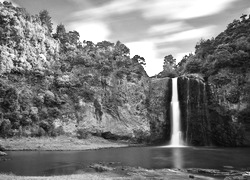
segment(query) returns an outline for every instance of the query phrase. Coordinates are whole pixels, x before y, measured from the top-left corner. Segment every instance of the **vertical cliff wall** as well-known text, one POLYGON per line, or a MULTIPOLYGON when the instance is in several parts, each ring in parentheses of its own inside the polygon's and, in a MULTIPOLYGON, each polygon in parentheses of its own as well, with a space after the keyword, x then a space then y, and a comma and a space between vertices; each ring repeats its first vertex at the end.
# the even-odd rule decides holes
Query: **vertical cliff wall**
POLYGON ((188 145, 209 145, 210 143, 209 132, 210 134, 210 125, 208 117, 207 100, 206 91, 206 87, 205 83, 201 80, 197 78, 185 77, 178 77, 178 90, 180 105, 181 112, 182 130, 184 133, 184 138, 188 145))
POLYGON ((148 116, 150 120, 151 139, 151 142, 168 142, 170 139, 171 126, 170 121, 170 107, 172 92, 172 79, 170 78, 152 78, 150 83, 149 96, 148 112, 148 116))

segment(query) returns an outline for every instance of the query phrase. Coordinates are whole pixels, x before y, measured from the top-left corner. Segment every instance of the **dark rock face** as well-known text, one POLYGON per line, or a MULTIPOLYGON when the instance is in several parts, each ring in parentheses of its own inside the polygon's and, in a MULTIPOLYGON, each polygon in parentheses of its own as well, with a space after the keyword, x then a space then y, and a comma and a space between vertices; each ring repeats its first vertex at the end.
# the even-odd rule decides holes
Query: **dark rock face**
POLYGON ((206 87, 205 83, 198 79, 194 78, 180 77, 178 80, 178 92, 180 104, 181 114, 181 124, 182 132, 184 132, 184 139, 188 145, 197 145, 201 146, 210 144, 209 131, 210 133, 210 124, 208 118, 207 100, 206 93, 206 87))
MULTIPOLYGON (((237 119, 229 108, 226 108, 221 99, 222 98, 221 93, 218 93, 218 88, 206 82, 200 78, 194 77, 178 77, 178 91, 180 104, 181 114, 181 123, 182 132, 184 132, 184 138, 187 144, 190 145, 202 146, 206 145, 227 146, 242 146, 247 145, 247 143, 244 126, 242 123, 237 122, 237 119)), ((225 100, 226 96, 223 97, 225 100)))
POLYGON ((149 100, 148 115, 150 120, 151 138, 151 142, 168 142, 170 139, 171 126, 170 123, 170 107, 172 92, 172 82, 171 78, 156 78, 151 80, 149 94, 149 100))
POLYGON ((240 110, 237 114, 237 111, 233 110, 233 111, 229 108, 228 103, 222 101, 222 97, 225 100, 226 96, 223 97, 218 91, 220 91, 220 88, 213 86, 215 85, 209 84, 208 88, 207 89, 208 99, 208 103, 209 119, 211 126, 211 141, 212 141, 214 145, 221 146, 244 146, 249 145, 249 138, 247 135, 247 130, 245 124, 238 120, 240 119, 235 115, 240 114, 240 110))

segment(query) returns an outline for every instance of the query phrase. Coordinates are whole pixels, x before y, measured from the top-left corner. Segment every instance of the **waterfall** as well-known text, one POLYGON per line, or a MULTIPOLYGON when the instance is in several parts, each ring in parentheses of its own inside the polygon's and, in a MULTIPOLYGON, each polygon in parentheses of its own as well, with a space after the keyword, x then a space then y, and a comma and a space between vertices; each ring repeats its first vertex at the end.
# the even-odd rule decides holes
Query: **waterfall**
POLYGON ((171 109, 171 137, 170 146, 176 147, 180 146, 184 146, 184 143, 181 130, 180 110, 179 103, 178 94, 177 79, 178 78, 173 78, 172 81, 172 92, 171 109))

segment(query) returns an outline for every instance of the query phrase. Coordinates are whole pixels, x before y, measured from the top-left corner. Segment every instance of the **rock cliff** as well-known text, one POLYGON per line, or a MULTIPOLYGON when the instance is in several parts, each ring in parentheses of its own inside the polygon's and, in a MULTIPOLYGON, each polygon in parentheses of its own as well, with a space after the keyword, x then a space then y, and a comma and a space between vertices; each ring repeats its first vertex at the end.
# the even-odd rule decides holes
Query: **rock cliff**
POLYGON ((171 78, 152 78, 150 83, 149 96, 148 112, 148 116, 150 120, 151 136, 151 142, 163 142, 167 143, 170 139, 171 126, 170 121, 170 107, 172 92, 172 82, 171 78))
POLYGON ((179 98, 181 113, 182 131, 184 132, 184 139, 188 145, 210 145, 210 133, 211 131, 210 122, 207 105, 207 99, 206 86, 205 82, 198 78, 184 76, 178 78, 178 90, 179 98))

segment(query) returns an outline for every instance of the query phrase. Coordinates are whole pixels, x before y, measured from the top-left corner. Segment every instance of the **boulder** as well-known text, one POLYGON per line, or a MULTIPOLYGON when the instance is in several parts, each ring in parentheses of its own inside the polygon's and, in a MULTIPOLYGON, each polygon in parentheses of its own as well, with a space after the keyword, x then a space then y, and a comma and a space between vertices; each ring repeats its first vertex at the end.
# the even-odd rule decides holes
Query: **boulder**
POLYGON ((0 151, 0 156, 7 156, 7 153, 0 151))

